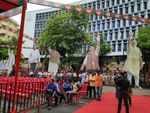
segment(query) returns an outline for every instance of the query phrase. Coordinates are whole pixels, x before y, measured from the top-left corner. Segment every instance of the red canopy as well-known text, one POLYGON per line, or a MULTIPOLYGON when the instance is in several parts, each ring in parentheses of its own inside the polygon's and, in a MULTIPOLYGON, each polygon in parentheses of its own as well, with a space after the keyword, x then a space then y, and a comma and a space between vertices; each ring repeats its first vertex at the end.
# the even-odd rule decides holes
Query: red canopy
POLYGON ((0 12, 8 11, 8 10, 19 7, 21 4, 22 6, 23 0, 0 0, 0 12))

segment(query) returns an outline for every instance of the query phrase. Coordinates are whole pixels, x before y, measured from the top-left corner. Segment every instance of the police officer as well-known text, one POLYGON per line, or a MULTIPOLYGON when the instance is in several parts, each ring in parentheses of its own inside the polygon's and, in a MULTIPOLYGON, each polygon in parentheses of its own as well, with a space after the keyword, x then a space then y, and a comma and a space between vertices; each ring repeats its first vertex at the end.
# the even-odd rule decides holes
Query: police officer
POLYGON ((116 87, 116 92, 117 96, 116 94, 118 101, 118 109, 117 113, 121 113, 122 101, 123 100, 125 105, 126 111, 126 113, 129 113, 129 105, 128 101, 129 97, 129 93, 128 93, 130 85, 129 86, 129 82, 127 78, 127 73, 122 71, 121 73, 120 71, 120 75, 115 77, 114 79, 116 87))

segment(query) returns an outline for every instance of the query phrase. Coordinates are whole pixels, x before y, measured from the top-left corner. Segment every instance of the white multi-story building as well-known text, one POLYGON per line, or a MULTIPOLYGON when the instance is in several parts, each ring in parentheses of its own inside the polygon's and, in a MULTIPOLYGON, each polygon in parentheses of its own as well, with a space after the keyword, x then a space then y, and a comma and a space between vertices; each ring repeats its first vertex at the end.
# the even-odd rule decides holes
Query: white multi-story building
MULTIPOLYGON (((88 32, 92 35, 94 40, 95 34, 97 32, 103 32, 105 36, 105 40, 109 43, 112 49, 112 51, 107 55, 110 56, 118 56, 123 55, 126 53, 128 42, 128 38, 129 32, 135 32, 140 27, 145 26, 144 23, 127 20, 122 19, 110 18, 111 17, 98 16, 95 14, 91 14, 89 17, 89 21, 87 31, 88 32)), ((96 10, 99 9, 103 11, 114 12, 112 13, 121 14, 127 14, 133 16, 140 16, 146 18, 150 18, 150 0, 83 0, 83 1, 79 3, 85 8, 92 8, 96 10)), ((51 8, 42 10, 39 11, 27 12, 25 28, 25 33, 32 37, 39 37, 40 33, 43 31, 45 24, 50 16, 55 15, 57 11, 57 9, 51 8)))

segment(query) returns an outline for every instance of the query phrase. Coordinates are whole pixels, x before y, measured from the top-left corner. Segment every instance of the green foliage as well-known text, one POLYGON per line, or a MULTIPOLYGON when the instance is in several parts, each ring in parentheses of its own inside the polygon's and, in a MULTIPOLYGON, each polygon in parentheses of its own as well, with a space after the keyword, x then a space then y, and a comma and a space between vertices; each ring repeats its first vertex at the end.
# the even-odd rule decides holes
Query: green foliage
POLYGON ((139 29, 138 38, 137 37, 138 44, 141 49, 150 49, 150 27, 144 27, 139 29))
MULTIPOLYGON (((13 37, 13 38, 5 40, 0 39, 0 45, 7 46, 11 46, 9 47, 15 51, 17 46, 17 38, 13 37)), ((7 47, 3 47, 3 49, 1 46, 0 51, 0 59, 6 59, 8 56, 8 48, 7 47)))
POLYGON ((41 38, 39 38, 38 43, 39 47, 44 51, 46 52, 49 47, 58 51, 59 51, 62 56, 71 55, 75 53, 79 49, 83 46, 80 45, 87 43, 90 43, 91 41, 91 39, 87 33, 85 33, 84 28, 85 30, 88 20, 87 16, 88 17, 85 13, 77 14, 78 13, 74 10, 71 11, 73 12, 68 13, 64 13, 60 15, 56 15, 55 17, 49 19, 45 29, 43 33, 41 34, 41 38))

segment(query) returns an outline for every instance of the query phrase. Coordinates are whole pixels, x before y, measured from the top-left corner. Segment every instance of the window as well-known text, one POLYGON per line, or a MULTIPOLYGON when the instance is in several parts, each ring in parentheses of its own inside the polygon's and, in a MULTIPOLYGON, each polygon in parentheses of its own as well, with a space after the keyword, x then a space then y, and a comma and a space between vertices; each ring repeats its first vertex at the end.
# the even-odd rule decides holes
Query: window
POLYGON ((116 42, 114 40, 112 43, 112 52, 115 52, 116 50, 116 42))
POLYGON ((126 25, 126 21, 127 20, 123 19, 123 24, 124 28, 126 25))
POLYGON ((120 34, 120 39, 123 39, 124 37, 124 31, 121 31, 120 34))
POLYGON ((120 10, 120 14, 123 14, 123 8, 121 7, 118 9, 120 10))
POLYGON ((120 4, 120 0, 117 0, 117 4, 120 4))
POLYGON ((122 0, 122 3, 125 3, 125 0, 122 0))
POLYGON ((105 8, 105 3, 106 2, 102 1, 102 8, 105 8))
POLYGON ((112 26, 114 29, 115 25, 115 20, 113 18, 112 22, 112 26))
POLYGON ((115 1, 114 0, 111 1, 112 5, 113 7, 115 3, 115 1))
POLYGON ((112 13, 112 8, 109 8, 109 12, 112 13))
POLYGON ((120 20, 117 20, 117 27, 120 27, 120 20))
POLYGON ((93 9, 96 9, 96 2, 93 2, 93 9))
POLYGON ((127 44, 127 40, 124 40, 123 43, 123 52, 127 51, 127 47, 128 45, 127 44))
POLYGON ((107 20, 107 27, 109 30, 110 26, 110 22, 111 21, 107 20))
POLYGON ((91 24, 89 23, 88 30, 90 33, 91 29, 91 24))
POLYGON ((115 40, 118 40, 118 33, 119 32, 115 31, 115 40))
POLYGON ((125 13, 128 14, 128 10, 129 8, 128 4, 125 4, 125 13))
POLYGON ((144 9, 147 9, 147 2, 144 2, 143 6, 144 4, 144 9))
POLYGON ((144 18, 145 16, 145 12, 141 12, 141 17, 144 18))
POLYGON ((132 20, 129 20, 129 26, 132 26, 132 20))
POLYGON ((131 5, 131 12, 134 12, 134 5, 131 5))
POLYGON ((111 6, 110 5, 110 4, 109 0, 107 0, 107 7, 111 6))
POLYGON ((126 36, 128 39, 129 35, 129 29, 127 29, 126 32, 126 36))
POLYGON ((111 42, 112 38, 112 31, 110 31, 109 34, 109 39, 111 42))
POLYGON ((104 40, 107 40, 107 31, 105 31, 104 34, 104 40))
POLYGON ((97 21, 97 30, 100 31, 100 21, 97 21))
POLYGON ((141 4, 139 2, 137 5, 137 11, 140 11, 141 9, 141 4))
POLYGON ((93 31, 95 31, 96 27, 96 23, 94 21, 93 23, 93 31))
POLYGON ((88 3, 88 8, 91 8, 91 3, 88 3))
POLYGON ((118 52, 120 52, 122 50, 121 41, 118 41, 118 52))
POLYGON ((114 7, 114 13, 118 13, 118 7, 114 7))
POLYGON ((105 23, 102 23, 102 29, 105 29, 105 23))
POLYGON ((150 10, 148 10, 148 18, 150 18, 150 10))
POLYGON ((97 9, 100 9, 100 1, 98 0, 97 3, 97 9))

